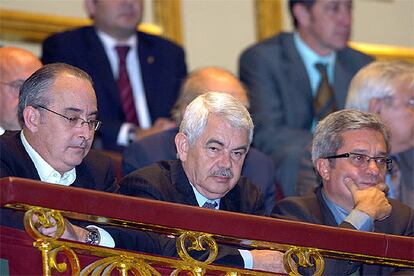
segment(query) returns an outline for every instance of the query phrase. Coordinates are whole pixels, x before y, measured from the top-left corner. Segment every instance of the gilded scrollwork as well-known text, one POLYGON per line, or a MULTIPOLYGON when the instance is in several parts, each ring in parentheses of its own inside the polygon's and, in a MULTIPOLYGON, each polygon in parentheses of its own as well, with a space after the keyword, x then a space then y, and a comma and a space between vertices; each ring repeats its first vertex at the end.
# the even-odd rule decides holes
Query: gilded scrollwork
POLYGON ((38 239, 38 238, 49 239, 47 238, 57 239, 63 235, 65 227, 64 224, 64 219, 60 212, 55 210, 44 208, 37 207, 33 207, 25 213, 24 221, 24 225, 26 230, 33 238, 38 239), (46 236, 41 233, 38 229, 56 229, 50 232, 54 234, 51 236, 46 236))
POLYGON ((144 260, 124 255, 117 255, 101 259, 87 266, 82 270, 80 274, 81 276, 94 275, 110 275, 115 268, 119 273, 121 275, 129 275, 130 271, 133 275, 152 276, 156 276, 161 275, 157 270, 152 267, 144 260))
POLYGON ((304 268, 315 266, 315 271, 313 275, 317 275, 318 276, 323 274, 324 268, 324 261, 322 256, 317 250, 313 249, 296 247, 292 247, 284 253, 284 262, 285 270, 291 275, 302 275, 298 271, 298 267, 306 267, 304 268))
POLYGON ((218 247, 216 242, 210 234, 201 233, 186 231, 179 236, 176 243, 177 251, 182 260, 193 265, 202 267, 211 263, 216 259, 218 252, 218 247), (208 258, 203 262, 195 259, 190 256, 189 252, 194 250, 199 251, 204 251, 207 249, 203 246, 208 245, 209 254, 208 258), (191 244, 188 247, 188 242, 191 244))

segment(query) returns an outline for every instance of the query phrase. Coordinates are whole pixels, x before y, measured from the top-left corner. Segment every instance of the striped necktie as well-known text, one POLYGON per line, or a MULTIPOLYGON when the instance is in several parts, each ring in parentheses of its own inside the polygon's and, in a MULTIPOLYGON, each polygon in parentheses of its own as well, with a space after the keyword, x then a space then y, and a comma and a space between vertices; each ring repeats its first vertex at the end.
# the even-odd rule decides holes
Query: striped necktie
POLYGON ((314 116, 317 121, 321 120, 327 115, 335 111, 336 107, 335 100, 332 88, 329 83, 327 72, 327 64, 317 63, 314 65, 319 72, 321 76, 321 80, 318 86, 317 92, 314 101, 314 116))
POLYGON ((215 202, 211 202, 207 201, 203 204, 202 208, 212 209, 216 209, 217 205, 218 205, 217 202, 213 201, 215 202))
POLYGON ((119 76, 117 82, 118 87, 120 95, 121 103, 122 107, 125 117, 126 122, 132 123, 138 126, 138 121, 132 91, 132 87, 129 78, 126 66, 126 57, 128 52, 130 48, 129 46, 116 46, 115 48, 117 52, 119 59, 119 76))

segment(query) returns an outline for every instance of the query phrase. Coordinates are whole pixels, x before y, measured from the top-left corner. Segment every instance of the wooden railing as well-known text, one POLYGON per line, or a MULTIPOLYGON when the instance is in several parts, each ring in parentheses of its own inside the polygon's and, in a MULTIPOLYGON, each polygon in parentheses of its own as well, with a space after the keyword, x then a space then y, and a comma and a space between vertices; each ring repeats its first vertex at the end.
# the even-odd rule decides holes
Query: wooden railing
MULTIPOLYGON (((263 275, 263 272, 224 267, 211 264, 215 257, 217 243, 252 249, 270 249, 285 252, 284 262, 286 270, 295 275, 300 265, 294 261, 293 255, 302 255, 317 260, 317 271, 323 271, 324 258, 335 258, 353 260, 364 263, 410 268, 414 268, 414 238, 362 232, 256 216, 211 210, 178 204, 142 199, 107 193, 43 183, 37 181, 15 178, 1 178, 0 183, 0 201, 2 208, 9 208, 29 212, 26 218, 26 230, 29 236, 35 240, 34 245, 41 251, 33 256, 37 258, 37 269, 42 268, 44 275, 48 275, 60 268, 63 272, 71 267, 73 271, 90 271, 104 267, 117 267, 118 269, 151 271, 152 275, 157 273, 174 275, 180 271, 191 271, 194 275, 217 274, 263 275), (174 259, 137 252, 131 252, 86 245, 42 236, 30 224, 30 212, 40 214, 53 214, 58 222, 62 217, 121 227, 131 228, 177 236, 177 241, 205 239, 209 243, 210 257, 205 263, 195 260, 188 256, 188 248, 177 242, 177 251, 182 253, 180 259, 174 259), (67 269, 56 265, 56 252, 63 252, 66 257, 67 269), (78 261, 86 256, 96 258, 86 263, 78 261)), ((2 250, 0 254, 2 258, 12 258, 8 263, 21 265, 10 268, 15 271, 23 268, 21 256, 17 254, 7 254, 10 250, 2 250)), ((8 238, 2 234, 2 243, 8 238)))

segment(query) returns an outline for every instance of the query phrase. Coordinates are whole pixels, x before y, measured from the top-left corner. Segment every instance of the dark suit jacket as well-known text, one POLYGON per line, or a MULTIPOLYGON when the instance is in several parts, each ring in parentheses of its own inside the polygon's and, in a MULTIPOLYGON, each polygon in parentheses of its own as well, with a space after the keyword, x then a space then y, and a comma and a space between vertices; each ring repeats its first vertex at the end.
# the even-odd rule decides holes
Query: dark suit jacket
MULTIPOLYGON (((298 162, 306 145, 311 141, 312 135, 310 131, 313 119, 313 99, 309 79, 303 62, 294 44, 293 35, 289 33, 282 33, 269 39, 259 43, 245 50, 240 57, 239 72, 241 81, 248 86, 252 114, 255 125, 255 133, 254 144, 256 148, 271 156, 277 169, 277 180, 282 187, 285 196, 294 195, 298 162)), ((349 83, 352 78, 357 71, 373 59, 348 47, 338 51, 334 71, 334 81, 333 86, 337 109, 343 109, 349 83)))
MULTIPOLYGON (((318 188, 315 194, 302 197, 288 197, 278 202, 275 207, 273 214, 279 218, 281 217, 293 220, 300 221, 329 226, 337 226, 342 228, 355 229, 351 224, 344 222, 338 226, 333 215, 323 198, 321 192, 321 188, 318 188)), ((389 199, 392 209, 391 215, 387 218, 381 221, 374 221, 374 232, 396 235, 407 236, 414 236, 414 210, 396 200, 389 199)), ((360 275, 386 275, 396 270, 392 267, 362 264, 340 260, 329 259, 325 263, 325 270, 324 275, 347 275, 352 273, 360 266, 360 275)))
MULTIPOLYGON (((95 151, 91 150, 83 160, 76 168, 76 180, 71 186, 101 191, 112 192, 116 192, 119 188, 115 181, 115 175, 111 159, 95 151)), ((37 180, 41 181, 39 175, 30 157, 24 148, 20 138, 20 131, 9 131, 0 137, 0 177, 13 176, 37 180)), ((1 208, 1 224, 7 226, 23 229, 23 214, 11 214, 13 213, 23 213, 1 208), (9 216, 12 215, 14 219, 9 216)))
MULTIPOLYGON (((152 135, 130 145, 126 149, 123 154, 123 174, 126 175, 135 170, 159 161, 176 159, 176 149, 174 139, 179 129, 175 128, 175 129, 168 130, 152 135)), ((274 167, 271 159, 259 151, 251 147, 246 157, 242 171, 242 175, 247 178, 261 190, 265 203, 266 215, 270 214, 275 204, 275 188, 274 167)))
MULTIPOLYGON (((122 179, 120 186, 120 193, 127 195, 140 197, 194 206, 198 206, 195 195, 181 164, 180 160, 172 160, 170 161, 163 161, 133 172, 122 179)), ((264 205, 259 190, 242 176, 237 185, 220 200, 220 210, 230 211, 256 215, 264 215, 264 205)), ((238 251, 234 248, 226 246, 219 247, 219 255, 216 260, 217 263, 231 265, 243 266, 243 260, 238 251)), ((170 238, 170 242, 166 242, 163 246, 163 253, 171 256, 175 255, 175 241, 170 238)))
MULTIPOLYGON (((93 27, 85 27, 53 35, 43 42, 42 62, 45 64, 55 62, 64 62, 78 67, 90 74, 93 80, 98 102, 99 117, 103 124, 99 133, 102 139, 104 148, 115 150, 121 149, 116 145, 117 135, 122 124, 125 120, 117 85, 112 72, 111 67, 103 46, 93 27)), ((137 32, 138 40, 138 56, 146 99, 152 121, 160 117, 170 117, 170 111, 176 100, 181 82, 187 73, 183 48, 169 41, 153 35, 137 32)))
MULTIPOLYGON (((413 171, 414 165, 414 148, 409 149, 396 155, 398 162, 398 166, 401 173, 401 178, 398 191, 398 195, 397 199, 411 208, 414 209, 414 175, 413 171)), ((296 185, 296 189, 297 195, 308 195, 313 193, 313 192, 320 184, 315 172, 313 166, 311 159, 311 146, 308 146, 307 150, 301 160, 299 170, 298 176, 298 180, 296 185)))

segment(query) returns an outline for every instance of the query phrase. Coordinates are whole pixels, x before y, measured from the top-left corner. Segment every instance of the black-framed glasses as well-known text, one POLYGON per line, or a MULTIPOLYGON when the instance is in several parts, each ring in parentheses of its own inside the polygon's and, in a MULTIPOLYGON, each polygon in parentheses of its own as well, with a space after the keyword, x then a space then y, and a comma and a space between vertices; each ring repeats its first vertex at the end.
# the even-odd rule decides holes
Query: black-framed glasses
POLYGON ((368 167, 371 160, 374 160, 377 166, 380 170, 385 170, 390 171, 392 168, 392 159, 386 156, 384 156, 372 157, 364 154, 348 152, 349 153, 345 153, 337 155, 325 157, 324 159, 325 159, 348 158, 354 166, 362 168, 366 168, 368 167))
POLYGON ((85 124, 87 124, 89 129, 92 130, 97 131, 100 127, 102 124, 102 122, 98 120, 89 120, 87 121, 79 117, 68 117, 64 115, 49 109, 43 106, 39 105, 35 106, 38 108, 41 108, 59 116, 66 119, 71 127, 74 128, 80 128, 85 124))

